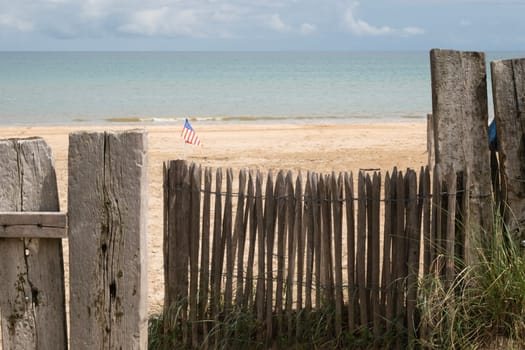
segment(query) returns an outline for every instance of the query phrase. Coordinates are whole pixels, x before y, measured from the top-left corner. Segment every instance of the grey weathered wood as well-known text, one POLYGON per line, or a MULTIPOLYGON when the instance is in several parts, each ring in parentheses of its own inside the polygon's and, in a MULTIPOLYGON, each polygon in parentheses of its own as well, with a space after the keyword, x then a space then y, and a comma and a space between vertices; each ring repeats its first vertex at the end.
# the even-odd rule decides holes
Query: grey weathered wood
POLYGON ((286 178, 287 208, 287 242, 286 283, 285 293, 286 291, 285 307, 287 323, 287 332, 289 339, 293 339, 292 326, 293 328, 292 315, 292 305, 294 297, 294 289, 295 261, 296 248, 299 234, 296 230, 296 225, 298 225, 296 218, 299 214, 296 210, 300 210, 300 205, 297 209, 293 178, 291 171, 288 171, 286 178))
POLYGON ((243 169, 239 171, 239 187, 237 207, 234 231, 234 241, 236 241, 238 246, 237 251, 237 283, 235 297, 237 306, 240 307, 243 303, 244 294, 243 290, 244 280, 244 254, 246 238, 245 211, 249 211, 249 206, 244 207, 245 199, 246 177, 246 171, 243 169))
POLYGON ((435 148, 434 135, 435 137, 434 128, 434 122, 433 115, 431 114, 427 114, 427 144, 428 162, 428 166, 433 167, 435 163, 435 148))
MULTIPOLYGON (((479 235, 483 232, 490 232, 493 217, 491 193, 490 156, 488 144, 488 113, 485 56, 483 52, 469 52, 433 49, 430 54, 431 70, 435 152, 435 160, 443 172, 448 173, 452 168, 457 172, 464 172, 471 182, 471 194, 468 206, 470 211, 464 214, 463 219, 472 229, 466 232, 468 241, 479 244, 481 237, 469 237, 479 235)), ((466 255, 465 260, 469 263, 475 260, 475 247, 466 247, 466 255)))
POLYGON ((305 310, 308 315, 312 308, 312 286, 314 266, 314 234, 313 211, 313 205, 314 207, 311 181, 312 183, 312 176, 309 171, 307 174, 307 181, 305 187, 305 208, 304 212, 306 233, 306 257, 305 280, 305 310))
MULTIPOLYGON (((265 308, 265 288, 266 288, 264 272, 265 272, 265 246, 266 236, 263 210, 262 187, 262 175, 260 171, 257 170, 255 186, 256 186, 255 193, 255 209, 257 221, 257 230, 258 234, 257 241, 257 266, 258 268, 256 290, 256 302, 255 300, 256 307, 257 321, 260 325, 264 324, 265 308)), ((261 344, 264 340, 264 330, 260 330, 257 334, 257 341, 261 344)))
POLYGON ((201 178, 202 172, 201 167, 192 163, 189 174, 190 180, 190 202, 191 207, 189 235, 190 251, 189 261, 190 265, 189 300, 189 315, 191 330, 191 343, 193 347, 197 347, 200 343, 198 330, 201 325, 197 322, 198 316, 198 281, 199 261, 200 227, 201 215, 200 214, 201 196, 201 178))
POLYGON ((227 186, 226 191, 223 221, 222 243, 223 257, 226 252, 225 271, 226 277, 224 293, 224 305, 226 311, 231 311, 232 307, 233 287, 233 278, 234 256, 233 250, 234 244, 232 238, 232 212, 233 178, 233 173, 231 168, 228 168, 226 174, 226 184, 227 186))
MULTIPOLYGON (((273 261, 274 249, 276 216, 275 207, 276 209, 273 179, 273 174, 270 170, 267 177, 265 196, 265 203, 264 218, 266 241, 266 279, 265 308, 266 340, 266 345, 270 346, 273 340, 273 297, 274 293, 273 284, 273 261)), ((278 186, 275 186, 277 194, 278 186)))
POLYGON ((457 187, 456 173, 454 171, 450 171, 446 176, 448 204, 447 205, 447 220, 446 224, 447 228, 446 245, 446 252, 445 256, 446 260, 446 285, 449 286, 452 284, 455 277, 455 262, 456 256, 455 252, 456 244, 456 205, 457 195, 456 191, 457 187))
POLYGON ((405 224, 405 206, 406 202, 405 189, 405 181, 403 173, 399 171, 396 178, 396 220, 395 218, 396 229, 393 241, 393 251, 392 258, 394 263, 393 270, 393 278, 395 282, 394 286, 395 290, 395 298, 394 302, 395 308, 395 317, 396 331, 399 336, 396 339, 396 349, 404 349, 404 337, 400 336, 404 333, 406 315, 405 300, 406 262, 407 264, 406 247, 405 224))
POLYGON ((277 242, 277 269, 275 293, 275 308, 277 319, 277 330, 278 334, 283 334, 283 301, 284 279, 285 255, 284 257, 286 240, 287 210, 287 190, 284 173, 282 170, 278 172, 275 189, 276 204, 277 234, 276 240, 277 242))
MULTIPOLYGON (((2 338, 3 349, 67 349, 67 338, 62 243, 60 239, 36 239, 0 238, 0 299, 2 338)), ((0 140, 0 211, 28 211, 32 212, 39 211, 49 212, 59 210, 59 202, 53 156, 50 149, 42 138, 0 140)))
POLYGON ((345 191, 347 242, 347 270, 348 292, 347 315, 348 313, 348 329, 351 335, 356 328, 356 305, 355 266, 355 219, 354 196, 354 189, 353 174, 345 173, 344 177, 345 191))
POLYGON ((383 251, 383 262, 381 276, 381 312, 384 316, 386 321, 385 328, 385 334, 391 332, 392 326, 392 322, 388 321, 393 319, 393 312, 392 273, 392 226, 393 228, 392 219, 394 213, 393 208, 393 191, 391 185, 391 179, 395 180, 396 172, 394 168, 392 175, 392 178, 388 172, 385 177, 384 192, 385 204, 384 209, 383 251))
POLYGON ((525 239, 525 195, 525 73, 525 58, 519 59, 491 61, 492 86, 497 134, 502 189, 501 193, 505 204, 503 207, 506 224, 512 234, 514 239, 518 242, 525 239))
POLYGON ((0 237, 7 238, 67 238, 67 214, 58 212, 0 212, 0 237))
POLYGON ((380 307, 380 231, 380 204, 381 182, 381 175, 377 172, 373 172, 372 193, 367 195, 372 197, 371 210, 371 234, 369 237, 371 247, 371 256, 367 258, 371 260, 371 282, 370 286, 371 292, 371 311, 373 323, 373 332, 376 346, 379 346, 381 332, 382 322, 385 316, 381 314, 380 307))
POLYGON ((406 182, 408 195, 407 202, 407 224, 406 228, 407 236, 407 288, 406 304, 407 316, 408 349, 413 349, 415 345, 416 335, 416 329, 418 328, 416 311, 417 285, 419 273, 420 239, 420 229, 418 228, 417 189, 417 177, 415 171, 409 169, 406 176, 406 182))
MULTIPOLYGON (((222 255, 223 253, 221 248, 222 244, 221 240, 222 212, 222 169, 218 168, 216 171, 215 183, 215 194, 214 217, 213 237, 212 248, 211 275, 210 284, 211 288, 210 292, 211 314, 211 320, 217 320, 220 309, 221 281, 223 268, 222 263, 222 255)), ((214 340, 215 344, 217 348, 218 334, 215 334, 214 340)))
POLYGON ((365 175, 363 172, 359 172, 358 183, 358 207, 357 214, 358 218, 357 223, 357 242, 356 265, 356 280, 359 302, 360 326, 364 327, 368 327, 368 314, 369 302, 366 287, 366 216, 367 218, 366 208, 367 208, 365 175))
POLYGON ((331 192, 332 196, 331 199, 333 211, 334 253, 334 265, 335 309, 335 331, 338 338, 342 333, 343 297, 343 282, 342 259, 342 249, 343 245, 342 234, 342 215, 343 193, 343 179, 341 173, 337 178, 333 172, 331 179, 331 192))
POLYGON ((320 204, 319 191, 318 174, 312 172, 311 177, 312 208, 313 235, 314 271, 315 298, 315 306, 320 308, 321 302, 321 235, 320 204))
POLYGON ((255 295, 254 291, 253 274, 255 258, 256 239, 257 227, 257 221, 255 207, 254 178, 253 173, 250 169, 248 184, 248 191, 246 207, 247 206, 246 215, 249 220, 248 258, 246 274, 246 279, 245 294, 243 306, 245 308, 252 307, 254 310, 254 306, 252 302, 253 296, 255 295))
MULTIPOLYGON (((211 199, 211 190, 212 176, 210 168, 205 168, 204 177, 203 213, 202 214, 202 229, 200 274, 199 285, 199 314, 198 316, 200 320, 208 320, 207 312, 209 296, 210 274, 210 221, 211 199)), ((202 329, 204 335, 208 334, 208 322, 202 322, 202 329)), ((204 346, 208 346, 207 342, 204 346)))
MULTIPOLYGON (((321 213, 320 211, 321 224, 321 283, 323 294, 324 294, 322 300, 330 305, 333 305, 334 301, 333 274, 332 249, 331 204, 331 194, 330 187, 331 185, 330 176, 326 175, 325 176, 321 175, 319 182, 319 194, 321 205, 321 213)), ((333 327, 332 323, 333 321, 331 315, 328 315, 326 320, 329 327, 333 327)))
MULTIPOLYGON (((303 292, 304 270, 304 252, 306 232, 305 231, 303 209, 303 191, 302 176, 300 172, 299 173, 296 180, 295 189, 295 201, 294 244, 295 252, 293 252, 297 257, 297 281, 296 279, 297 287, 296 308, 297 314, 300 314, 303 307, 303 292)), ((299 337, 301 329, 300 325, 302 321, 300 317, 296 317, 297 321, 296 328, 296 335, 299 337)), ((293 280, 291 282, 293 286, 293 280)), ((292 328, 291 324, 289 327, 292 328)))
POLYGON ((147 349, 147 275, 146 257, 147 236, 146 225, 147 193, 147 135, 145 131, 96 133, 82 132, 69 134, 69 182, 68 197, 70 268, 70 297, 71 349, 147 349))

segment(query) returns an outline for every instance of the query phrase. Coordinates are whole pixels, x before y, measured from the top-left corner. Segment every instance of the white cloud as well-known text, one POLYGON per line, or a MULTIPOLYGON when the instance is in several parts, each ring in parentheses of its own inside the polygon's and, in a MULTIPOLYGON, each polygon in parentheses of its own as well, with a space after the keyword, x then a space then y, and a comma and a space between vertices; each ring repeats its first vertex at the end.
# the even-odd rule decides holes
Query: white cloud
POLYGON ((300 28, 300 32, 305 35, 311 34, 317 30, 316 26, 309 23, 303 23, 300 28))
POLYGON ((12 15, 4 14, 0 14, 0 28, 2 27, 13 30, 21 32, 28 32, 32 31, 34 26, 31 22, 24 20, 18 18, 12 15))
POLYGON ((138 11, 132 14, 127 22, 119 27, 118 30, 125 33, 151 36, 156 35, 176 35, 201 36, 198 30, 199 22, 194 10, 188 9, 177 11, 171 10, 168 6, 155 9, 150 9, 138 11))
POLYGON ((270 18, 268 22, 269 27, 276 31, 282 32, 286 32, 291 30, 292 28, 288 25, 283 22, 279 14, 273 14, 270 18))
POLYGON ((354 3, 352 7, 348 8, 345 12, 343 18, 345 27, 352 33, 358 36, 410 36, 424 34, 424 29, 417 27, 405 27, 401 29, 397 29, 386 25, 380 26, 372 25, 365 21, 356 17, 356 9, 359 3, 354 3))
POLYGON ((461 19, 459 23, 461 25, 459 26, 465 27, 470 26, 472 24, 469 20, 463 19, 461 19))

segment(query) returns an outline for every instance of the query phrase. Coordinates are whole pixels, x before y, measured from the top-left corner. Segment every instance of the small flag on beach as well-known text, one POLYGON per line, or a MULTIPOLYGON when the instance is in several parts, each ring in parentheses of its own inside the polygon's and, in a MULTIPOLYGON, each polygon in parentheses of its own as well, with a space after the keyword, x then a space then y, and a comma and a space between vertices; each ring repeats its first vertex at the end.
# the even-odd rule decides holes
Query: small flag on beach
POLYGON ((191 126, 188 120, 186 118, 185 123, 183 129, 181 133, 181 138, 185 139, 185 143, 196 145, 201 145, 201 142, 199 138, 196 134, 194 130, 191 126))

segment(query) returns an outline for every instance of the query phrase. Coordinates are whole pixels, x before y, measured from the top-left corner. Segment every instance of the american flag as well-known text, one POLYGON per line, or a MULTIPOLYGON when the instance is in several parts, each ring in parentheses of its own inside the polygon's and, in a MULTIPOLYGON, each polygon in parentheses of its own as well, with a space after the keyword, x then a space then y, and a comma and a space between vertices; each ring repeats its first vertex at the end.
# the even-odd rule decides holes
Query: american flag
POLYGON ((186 143, 196 145, 201 145, 201 142, 199 138, 196 134, 194 130, 191 126, 188 120, 186 118, 185 123, 183 129, 181 133, 181 138, 183 138, 184 139, 186 143))

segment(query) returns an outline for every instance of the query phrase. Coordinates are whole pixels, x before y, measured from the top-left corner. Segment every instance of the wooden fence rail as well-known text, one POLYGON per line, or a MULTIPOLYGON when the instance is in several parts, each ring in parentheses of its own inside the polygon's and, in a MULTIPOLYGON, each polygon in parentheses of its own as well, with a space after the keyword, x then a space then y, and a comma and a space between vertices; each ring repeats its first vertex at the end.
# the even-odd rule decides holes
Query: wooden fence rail
POLYGON ((383 182, 381 173, 359 173, 355 183, 353 173, 327 174, 307 173, 305 177, 281 171, 275 176, 270 171, 263 186, 263 175, 259 172, 241 170, 237 179, 238 191, 233 191, 234 178, 231 169, 215 171, 215 188, 211 188, 213 173, 211 169, 177 160, 165 163, 164 174, 166 208, 165 217, 165 260, 166 282, 165 310, 171 310, 166 330, 178 326, 185 330, 180 339, 190 346, 207 345, 217 347, 232 341, 233 335, 224 324, 226 316, 239 311, 252 316, 259 326, 253 340, 264 346, 270 346, 277 335, 300 338, 310 331, 308 321, 314 313, 330 308, 325 320, 330 337, 339 338, 343 333, 355 336, 373 335, 377 346, 385 346, 385 339, 393 339, 398 349, 414 343, 418 333, 416 302, 419 277, 426 271, 436 271, 451 279, 456 271, 455 258, 464 254, 458 251, 457 219, 461 214, 462 196, 453 173, 442 179, 439 171, 434 172, 434 191, 440 195, 432 197, 429 168, 421 169, 419 174, 409 169, 404 173, 396 169, 386 175, 383 182), (444 271, 433 266, 438 256, 446 256, 448 260, 444 271))

